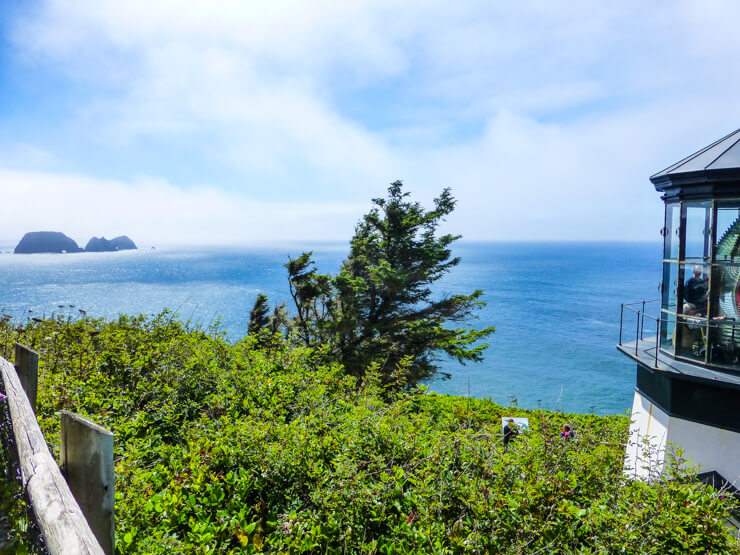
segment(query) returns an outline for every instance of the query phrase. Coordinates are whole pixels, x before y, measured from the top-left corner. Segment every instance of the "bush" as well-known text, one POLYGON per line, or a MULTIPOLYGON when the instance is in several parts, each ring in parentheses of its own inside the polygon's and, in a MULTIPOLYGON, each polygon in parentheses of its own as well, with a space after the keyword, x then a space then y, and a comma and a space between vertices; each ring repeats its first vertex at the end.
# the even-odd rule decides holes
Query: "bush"
POLYGON ((422 388, 395 394, 372 369, 361 382, 311 349, 288 347, 277 339, 264 348, 253 338, 229 345, 220 334, 193 329, 166 312, 154 317, 121 317, 115 321, 61 317, 24 324, 3 336, 41 351, 38 417, 51 447, 57 451, 59 411, 72 409, 115 432, 117 548, 124 553, 318 552, 433 553, 527 553, 531 552, 642 553, 729 552, 735 545, 722 523, 732 504, 708 487, 683 480, 626 481, 622 467, 629 420, 624 416, 577 415, 506 408, 485 400, 436 395, 422 388), (504 452, 499 424, 503 415, 528 416, 533 426, 504 452), (562 441, 557 434, 566 420, 578 430, 575 441, 562 441))

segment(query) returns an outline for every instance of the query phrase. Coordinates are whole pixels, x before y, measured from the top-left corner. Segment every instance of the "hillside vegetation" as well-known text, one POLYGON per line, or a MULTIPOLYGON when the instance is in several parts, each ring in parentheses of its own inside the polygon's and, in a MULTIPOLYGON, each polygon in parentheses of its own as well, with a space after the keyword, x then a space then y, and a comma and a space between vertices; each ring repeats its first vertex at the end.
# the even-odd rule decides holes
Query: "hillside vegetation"
POLYGON ((66 409, 82 414, 115 432, 117 545, 121 553, 327 552, 408 553, 646 553, 731 552, 735 546, 721 523, 731 503, 708 487, 682 480, 657 479, 648 483, 625 479, 622 466, 629 419, 624 416, 573 415, 502 407, 489 401, 432 394, 423 388, 396 391, 371 368, 361 382, 315 350, 287 345, 279 335, 268 341, 247 338, 231 345, 217 330, 196 330, 166 312, 153 317, 127 317, 106 321, 63 314, 14 326, 0 323, 0 354, 9 359, 16 340, 41 352, 38 417, 52 450, 58 450, 59 411, 66 409), (520 436, 505 453, 501 442, 500 420, 503 415, 528 416, 533 430, 520 436), (576 440, 562 441, 557 434, 566 419, 576 428, 576 440))

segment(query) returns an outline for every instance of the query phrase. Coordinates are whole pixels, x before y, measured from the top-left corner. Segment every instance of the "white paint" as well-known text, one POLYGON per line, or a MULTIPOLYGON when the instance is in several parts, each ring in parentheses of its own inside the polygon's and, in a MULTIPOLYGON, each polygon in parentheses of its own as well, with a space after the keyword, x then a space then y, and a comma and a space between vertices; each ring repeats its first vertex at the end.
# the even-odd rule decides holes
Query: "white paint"
POLYGON ((670 416, 636 390, 632 410, 632 420, 625 464, 625 472, 634 477, 648 479, 661 472, 667 459, 676 448, 680 448, 689 464, 697 466, 697 472, 716 471, 736 487, 740 489, 740 434, 726 430, 670 416))
POLYGON ((669 416, 635 390, 635 393, 631 415, 631 421, 625 468, 625 472, 637 478, 649 478, 662 471, 665 455, 665 450, 668 434, 669 416))

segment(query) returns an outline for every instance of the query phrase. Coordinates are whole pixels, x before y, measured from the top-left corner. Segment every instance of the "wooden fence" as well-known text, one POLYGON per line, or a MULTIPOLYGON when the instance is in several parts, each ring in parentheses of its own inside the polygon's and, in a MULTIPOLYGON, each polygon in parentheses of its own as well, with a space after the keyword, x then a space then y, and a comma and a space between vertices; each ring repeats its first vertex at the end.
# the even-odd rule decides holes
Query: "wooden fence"
POLYGON ((0 370, 6 393, 23 485, 48 551, 53 555, 101 554, 114 552, 113 473, 113 434, 78 416, 66 412, 62 414, 62 451, 64 475, 49 450, 35 415, 38 355, 25 347, 16 344, 16 367, 0 356, 0 370))

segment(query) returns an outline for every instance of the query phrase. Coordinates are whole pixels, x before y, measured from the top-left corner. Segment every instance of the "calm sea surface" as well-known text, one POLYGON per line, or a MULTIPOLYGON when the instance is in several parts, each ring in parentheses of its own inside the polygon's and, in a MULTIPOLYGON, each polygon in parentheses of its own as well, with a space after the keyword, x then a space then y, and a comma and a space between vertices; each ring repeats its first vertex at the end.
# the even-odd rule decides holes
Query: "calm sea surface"
MULTIPOLYGON (((660 244, 634 243, 462 243, 455 249, 463 262, 434 287, 439 294, 484 290, 487 305, 473 325, 497 327, 484 362, 465 366, 443 360, 442 368, 453 375, 449 381, 436 380, 430 385, 438 392, 489 398, 504 404, 563 410, 569 412, 619 413, 630 407, 635 383, 635 365, 615 350, 619 332, 620 303, 656 298, 660 273, 660 244)), ((5 244, 0 255, 0 307, 17 321, 32 315, 49 315, 63 304, 67 313, 83 309, 91 315, 113 317, 120 313, 155 313, 166 307, 176 311, 184 318, 206 325, 218 320, 232 341, 246 333, 249 312, 259 291, 267 294, 271 302, 289 299, 284 262, 306 250, 312 250, 322 272, 335 272, 347 252, 347 243, 332 244, 286 245, 264 247, 162 248, 112 253, 14 255, 6 253, 13 247, 5 244)))

